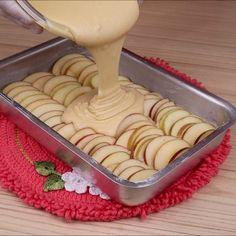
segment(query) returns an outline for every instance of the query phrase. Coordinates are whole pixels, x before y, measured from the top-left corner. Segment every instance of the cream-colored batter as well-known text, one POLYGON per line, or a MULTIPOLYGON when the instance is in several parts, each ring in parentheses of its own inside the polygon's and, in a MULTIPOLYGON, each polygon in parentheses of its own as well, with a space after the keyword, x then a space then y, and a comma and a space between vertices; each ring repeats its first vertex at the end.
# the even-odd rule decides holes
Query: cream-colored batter
POLYGON ((82 96, 76 101, 68 107, 63 116, 63 121, 67 123, 73 122, 76 128, 80 129, 84 127, 92 127, 98 132, 110 135, 115 135, 118 124, 128 115, 134 113, 143 113, 143 104, 144 100, 142 95, 134 89, 125 89, 120 86, 118 80, 118 70, 121 51, 126 33, 130 30, 137 20, 139 13, 139 8, 136 0, 110 0, 106 0, 62 1, 54 1, 49 0, 43 1, 34 1, 30 0, 31 5, 50 20, 44 27, 54 33, 61 36, 70 38, 80 45, 86 46, 93 56, 98 67, 99 77, 99 84, 98 89, 82 96))

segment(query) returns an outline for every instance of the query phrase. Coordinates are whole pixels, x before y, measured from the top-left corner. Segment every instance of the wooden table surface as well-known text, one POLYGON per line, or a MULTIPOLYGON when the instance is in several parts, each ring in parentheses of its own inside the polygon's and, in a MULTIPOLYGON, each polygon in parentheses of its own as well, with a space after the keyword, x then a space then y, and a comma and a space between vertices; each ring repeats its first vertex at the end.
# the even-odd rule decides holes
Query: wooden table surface
MULTIPOLYGON (((156 56, 166 59, 173 66, 202 81, 210 91, 226 99, 236 106, 236 1, 160 1, 145 1, 142 7, 140 19, 135 27, 130 33, 126 42, 126 47, 134 52, 143 56, 156 56)), ((236 128, 232 127, 232 144, 233 148, 229 157, 221 167, 218 175, 205 187, 195 194, 193 198, 179 205, 158 213, 150 215, 146 220, 142 221, 138 218, 127 219, 108 223, 98 222, 78 222, 66 223, 62 219, 26 205, 11 193, 0 188, 0 235, 103 235, 107 234, 124 235, 183 235, 187 234, 210 235, 236 235, 236 151, 235 140, 236 128)), ((34 35, 8 21, 0 18, 0 59, 55 37, 47 32, 40 35, 34 35)))

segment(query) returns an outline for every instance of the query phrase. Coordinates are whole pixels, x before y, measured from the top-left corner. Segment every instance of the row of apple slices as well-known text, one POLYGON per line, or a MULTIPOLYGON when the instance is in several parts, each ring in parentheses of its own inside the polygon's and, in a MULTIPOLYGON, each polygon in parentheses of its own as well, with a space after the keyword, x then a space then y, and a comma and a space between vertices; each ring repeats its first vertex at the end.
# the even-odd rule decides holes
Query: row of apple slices
POLYGON ((214 126, 204 121, 199 117, 188 112, 180 107, 174 105, 172 106, 163 108, 160 112, 159 115, 162 111, 162 116, 161 114, 159 121, 158 119, 160 129, 162 129, 166 135, 169 135, 180 138, 186 141, 191 145, 192 145, 196 144, 215 130, 214 126))
POLYGON ((74 78, 70 76, 60 75, 62 76, 53 76, 55 75, 43 76, 41 78, 40 73, 42 72, 38 72, 26 77, 23 81, 26 82, 30 83, 36 88, 48 95, 53 99, 66 106, 67 106, 80 96, 91 90, 91 87, 85 86, 81 87, 81 84, 74 78))
POLYGON ((44 94, 46 97, 38 96, 36 100, 42 100, 49 97, 63 105, 67 106, 80 96, 91 90, 91 87, 82 87, 73 77, 67 76, 54 76, 49 74, 47 75, 43 75, 42 72, 38 72, 26 77, 23 81, 15 82, 7 86, 2 91, 17 102, 25 106, 25 101, 24 101, 27 97, 40 94, 40 95, 44 94), (29 92, 34 90, 38 91, 42 92, 38 94, 34 92, 29 92))
MULTIPOLYGON (((22 81, 13 83, 9 88, 5 88, 5 90, 8 90, 14 86, 20 87, 25 86, 29 86, 29 84, 48 95, 53 99, 66 106, 66 107, 70 104, 80 96, 90 91, 91 91, 91 87, 86 86, 82 85, 74 78, 70 76, 64 76, 66 75, 58 76, 53 76, 52 74, 48 73, 41 72, 37 72, 28 76, 22 81)), ((139 91, 144 92, 148 91, 143 88, 136 88, 137 85, 133 83, 127 78, 123 76, 119 76, 119 80, 121 84, 124 83, 128 83, 127 87, 131 87, 135 88, 139 91)), ((96 81, 98 78, 96 75, 96 81)), ((20 88, 16 90, 20 90, 20 88)))
POLYGON ((53 74, 58 76, 61 75, 68 75, 73 77, 83 86, 89 86, 93 88, 97 88, 98 86, 98 70, 96 65, 90 58, 83 56, 85 55, 74 53, 76 54, 69 54, 57 60, 53 66, 52 71, 53 74))
POLYGON ((33 114, 38 117, 47 112, 50 111, 54 110, 55 111, 59 111, 63 112, 65 109, 65 107, 54 100, 48 95, 47 95, 41 91, 37 88, 33 87, 29 82, 21 81, 19 82, 15 82, 7 86, 3 89, 3 93, 4 93, 9 97, 15 100, 16 101, 28 110, 33 114))
POLYGON ((66 107, 52 99, 49 95, 47 95, 38 89, 34 87, 28 82, 22 81, 24 82, 16 82, 11 84, 4 88, 3 92, 8 96, 15 100, 27 110, 37 117, 46 124, 50 127, 56 131, 65 138, 67 139, 76 133, 73 124, 67 124, 63 123, 61 118, 66 107))
MULTIPOLYGON (((85 86, 86 85, 81 85, 76 79, 70 76, 64 76, 66 75, 58 76, 54 76, 51 74, 47 73, 46 75, 42 72, 38 72, 26 77, 23 81, 24 82, 17 82, 17 86, 23 86, 28 85, 27 83, 33 84, 31 85, 48 95, 53 99, 66 106, 66 107, 70 104, 80 96, 90 91, 91 91, 91 87, 85 86)), ((121 84, 124 83, 128 83, 127 87, 131 87, 143 92, 146 91, 144 88, 136 88, 137 85, 133 83, 127 78, 123 76, 119 76, 119 81, 121 84)), ((98 77, 96 76, 94 82, 95 80, 97 84, 98 77)), ((13 86, 15 85, 10 85, 13 86)))
POLYGON ((129 115, 122 120, 117 129, 116 136, 117 137, 116 144, 126 147, 131 151, 135 149, 135 145, 143 138, 150 135, 163 135, 163 134, 162 130, 156 127, 154 122, 151 119, 140 113, 134 113, 130 115, 129 115))
MULTIPOLYGON (((98 86, 98 70, 96 64, 89 58, 84 56, 80 54, 69 54, 57 60, 52 69, 52 73, 55 75, 68 75, 76 78, 79 83, 83 86, 89 86, 93 88, 97 88, 98 86)), ((144 95, 149 93, 149 91, 142 86, 140 85, 135 84, 132 82, 127 78, 123 76, 119 76, 119 80, 121 85, 123 86, 130 87, 134 88, 142 94, 144 95)))
MULTIPOLYGON (((52 69, 52 73, 56 75, 69 75, 73 77, 77 78, 78 82, 83 86, 89 86, 93 88, 97 88, 98 86, 98 70, 96 64, 88 58, 80 54, 69 54, 59 59, 54 65, 52 69)), ((127 78, 123 76, 119 76, 119 79, 120 85, 134 88, 140 92, 142 94, 146 94, 150 92, 142 86, 135 84, 132 82, 127 78)))
POLYGON ((168 165, 170 161, 176 158, 185 151, 187 151, 190 146, 186 141, 170 136, 165 136, 161 129, 156 127, 152 120, 142 114, 135 113, 128 116, 122 121, 118 127, 117 134, 116 144, 124 147, 128 149, 131 153, 132 158, 146 163, 150 167, 158 170, 162 169, 168 165), (162 147, 159 151, 157 147, 162 147), (166 143, 170 141, 169 144, 166 143), (167 144, 166 146, 163 144, 167 144), (160 146, 163 145, 163 147, 160 146))
POLYGON ((76 54, 69 54, 63 57, 56 61, 57 62, 53 65, 52 72, 55 75, 68 75, 78 79, 76 80, 84 86, 89 86, 93 88, 97 88, 97 83, 98 81, 96 77, 98 73, 97 67, 95 63, 89 58, 81 54, 80 54, 74 53, 76 54))
POLYGON ((134 181, 140 181, 148 178, 152 176, 156 171, 151 168, 141 161, 137 160, 131 159, 131 152, 125 147, 115 144, 116 139, 113 137, 96 133, 92 128, 83 128, 75 133, 69 140, 73 144, 77 147, 81 149, 84 153, 89 154, 92 158, 105 167, 109 170, 115 175, 123 179, 134 181))
POLYGON ((131 181, 141 181, 146 179, 150 177, 156 173, 156 171, 148 166, 142 162, 138 160, 131 159, 130 156, 130 152, 127 148, 114 144, 105 144, 101 146, 100 146, 92 151, 90 155, 92 155, 93 159, 109 170, 115 175, 123 179, 131 181))
POLYGON ((176 159, 190 148, 190 145, 185 141, 172 136, 165 136, 151 135, 153 136, 148 136, 144 138, 137 145, 136 150, 136 154, 135 152, 133 158, 138 158, 138 160, 142 161, 148 165, 149 166, 157 170, 160 170, 164 168, 172 161, 176 159))
POLYGON ((200 141, 216 129, 214 126, 208 123, 203 121, 200 117, 192 114, 181 107, 177 106, 174 102, 164 98, 156 96, 152 98, 146 97, 145 96, 144 107, 145 114, 149 116, 157 125, 167 135, 178 137, 184 140, 193 145, 200 141))
POLYGON ((141 181, 147 179, 157 172, 148 166, 144 163, 138 160, 131 159, 130 152, 128 149, 119 145, 115 144, 115 138, 113 137, 96 133, 92 128, 83 128, 75 133, 69 140, 73 144, 77 147, 81 149, 84 153, 89 154, 95 160, 110 171, 115 175, 123 179, 131 181, 141 181))
POLYGON ((115 163, 111 162, 123 161, 132 158, 143 163, 145 161, 149 168, 161 169, 165 167, 172 159, 177 157, 189 148, 189 144, 182 140, 169 136, 163 136, 160 130, 152 125, 151 121, 146 117, 141 114, 134 114, 125 118, 123 125, 127 130, 116 140, 112 137, 96 133, 92 128, 86 128, 82 129, 75 134, 70 140, 70 141, 84 152, 90 155, 97 161, 112 171, 115 163), (149 125, 139 126, 135 122, 129 125, 127 122, 138 116, 142 117, 144 121, 148 121, 149 125), (172 140, 174 140, 157 153, 157 145, 159 145, 172 140), (130 131, 133 132, 130 136, 126 136, 130 131), (155 154, 156 160, 154 162, 154 155, 155 154), (130 145, 133 141, 134 146, 130 145), (129 126, 127 128, 124 122, 129 126), (156 150, 154 154, 152 150, 156 150), (109 155, 105 152, 109 151, 109 155), (105 160, 108 155, 109 158, 105 160), (165 155, 161 154, 165 153, 165 155))

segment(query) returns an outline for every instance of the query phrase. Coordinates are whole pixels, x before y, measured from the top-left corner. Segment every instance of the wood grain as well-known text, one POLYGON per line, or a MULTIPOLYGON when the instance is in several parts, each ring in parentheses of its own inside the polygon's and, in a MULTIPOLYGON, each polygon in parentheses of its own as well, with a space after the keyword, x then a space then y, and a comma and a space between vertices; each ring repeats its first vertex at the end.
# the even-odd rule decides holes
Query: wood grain
MULTIPOLYGON (((140 19, 127 38, 126 47, 140 55, 159 57, 163 58, 176 68, 203 82, 209 90, 236 105, 236 27, 236 1, 146 1, 142 6, 140 19)), ((179 205, 159 213, 150 215, 145 221, 135 218, 107 223, 97 222, 76 222, 66 223, 61 219, 39 210, 27 206, 20 200, 4 189, 0 189, 0 235, 119 235, 197 235, 236 235, 236 184, 236 151, 235 140, 236 129, 235 126, 232 130, 232 150, 228 159, 222 166, 218 175, 208 185, 193 196, 193 198, 179 205)), ((41 35, 34 35, 4 19, 0 19, 0 59, 23 50, 47 40, 55 36, 46 32, 41 35)))

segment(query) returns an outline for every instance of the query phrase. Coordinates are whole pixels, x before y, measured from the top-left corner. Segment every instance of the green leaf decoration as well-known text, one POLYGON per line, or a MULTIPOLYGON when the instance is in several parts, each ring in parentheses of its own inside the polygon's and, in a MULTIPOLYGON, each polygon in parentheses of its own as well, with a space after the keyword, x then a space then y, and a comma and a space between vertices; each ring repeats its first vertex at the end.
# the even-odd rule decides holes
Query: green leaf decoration
POLYGON ((55 173, 55 165, 53 163, 46 161, 38 161, 34 162, 34 165, 36 170, 40 175, 45 176, 49 176, 51 174, 55 173))
POLYGON ((54 190, 59 190, 64 188, 64 181, 62 180, 60 175, 56 174, 50 174, 52 175, 48 176, 46 181, 44 185, 44 191, 46 192, 54 190))

